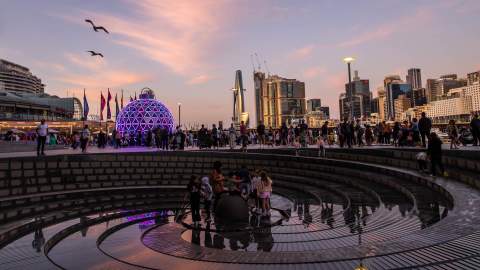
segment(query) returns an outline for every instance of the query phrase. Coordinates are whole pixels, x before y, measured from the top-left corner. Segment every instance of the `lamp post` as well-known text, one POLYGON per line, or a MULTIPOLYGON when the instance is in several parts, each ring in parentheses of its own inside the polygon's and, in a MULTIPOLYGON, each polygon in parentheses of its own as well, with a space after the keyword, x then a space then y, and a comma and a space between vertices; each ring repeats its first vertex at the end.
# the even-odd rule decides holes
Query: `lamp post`
POLYGON ((350 120, 353 120, 353 107, 354 109, 353 102, 353 91, 351 81, 351 61, 352 63, 355 59, 352 57, 346 57, 342 60, 347 63, 348 69, 349 88, 350 94, 349 102, 350 104, 350 120))
POLYGON ((177 103, 178 107, 178 125, 180 128, 181 124, 181 105, 182 105, 181 103, 177 103))

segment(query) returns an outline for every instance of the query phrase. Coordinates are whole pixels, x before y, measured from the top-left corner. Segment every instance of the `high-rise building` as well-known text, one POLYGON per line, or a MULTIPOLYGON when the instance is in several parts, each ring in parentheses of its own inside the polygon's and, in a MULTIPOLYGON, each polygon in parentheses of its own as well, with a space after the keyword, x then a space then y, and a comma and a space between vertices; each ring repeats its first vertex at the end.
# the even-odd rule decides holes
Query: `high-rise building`
POLYGON ((416 88, 418 89, 413 89, 413 96, 412 94, 413 102, 413 106, 419 106, 423 105, 427 103, 427 93, 425 88, 416 88))
POLYGON ((467 85, 467 79, 458 78, 456 74, 441 75, 439 79, 428 79, 427 82, 426 95, 429 102, 436 100, 443 96, 447 95, 448 91, 451 89, 461 87, 467 85))
POLYGON ((468 73, 467 76, 467 85, 479 84, 480 82, 480 71, 475 71, 477 72, 468 73))
POLYGON ((320 108, 320 113, 321 111, 326 119, 330 119, 330 111, 328 106, 323 106, 321 107, 320 108))
POLYGON ((386 93, 383 87, 379 87, 378 89, 377 87, 378 108, 378 119, 381 121, 386 120, 386 93))
POLYGON ((1 59, 0 60, 0 82, 4 91, 16 92, 29 93, 43 93, 45 85, 41 81, 40 79, 32 74, 29 69, 23 66, 1 59))
POLYGON ((402 121, 404 120, 403 117, 404 112, 408 110, 411 106, 411 100, 406 95, 402 94, 401 93, 394 101, 394 109, 395 115, 394 117, 395 121, 402 121))
POLYGON ((308 99, 307 102, 307 113, 310 112, 315 111, 319 111, 321 107, 321 99, 317 98, 315 99, 308 99))
POLYGON ((384 82, 386 97, 386 119, 390 119, 395 118, 396 115, 395 110, 395 106, 394 102, 400 95, 404 95, 411 101, 412 96, 412 92, 411 85, 402 81, 398 75, 392 75, 385 77, 384 82))
POLYGON ((366 117, 370 116, 371 110, 371 104, 372 94, 370 90, 369 83, 369 79, 361 79, 358 75, 358 71, 355 71, 353 80, 351 83, 351 88, 348 82, 345 86, 345 93, 342 93, 339 98, 340 112, 340 116, 342 119, 351 115, 350 112, 351 108, 350 101, 354 102, 353 103, 353 118, 359 118, 366 117))
POLYGON ((284 123, 288 125, 297 122, 305 117, 306 104, 305 103, 305 83, 294 79, 288 79, 275 75, 266 77, 262 72, 255 72, 254 75, 255 88, 259 96, 256 114, 260 116, 257 121, 263 121, 266 127, 279 128, 284 123))
POLYGON ((260 121, 263 121, 263 90, 266 86, 264 85, 265 81, 265 73, 258 71, 254 71, 254 75, 253 73, 254 79, 255 108, 256 116, 256 125, 258 125, 260 121))
POLYGON ((409 70, 408 68, 406 80, 408 84, 410 84, 412 89, 418 89, 422 88, 421 71, 419 68, 410 68, 409 70))
POLYGON ((244 93, 245 89, 243 87, 243 81, 241 69, 236 71, 235 84, 233 89, 232 87, 233 97, 233 112, 232 121, 236 127, 239 127, 242 121, 248 126, 249 122, 248 112, 245 111, 245 102, 244 93))

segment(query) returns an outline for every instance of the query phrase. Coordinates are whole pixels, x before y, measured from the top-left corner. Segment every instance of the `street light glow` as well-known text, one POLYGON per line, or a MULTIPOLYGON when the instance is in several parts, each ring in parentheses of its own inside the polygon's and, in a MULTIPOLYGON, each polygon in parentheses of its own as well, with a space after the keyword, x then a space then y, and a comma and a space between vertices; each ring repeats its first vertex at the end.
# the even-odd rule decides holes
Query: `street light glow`
POLYGON ((179 103, 176 104, 179 106, 181 106, 183 104, 179 102, 179 103))
POLYGON ((344 62, 349 63, 353 62, 355 59, 356 58, 350 57, 345 57, 343 60, 344 62))

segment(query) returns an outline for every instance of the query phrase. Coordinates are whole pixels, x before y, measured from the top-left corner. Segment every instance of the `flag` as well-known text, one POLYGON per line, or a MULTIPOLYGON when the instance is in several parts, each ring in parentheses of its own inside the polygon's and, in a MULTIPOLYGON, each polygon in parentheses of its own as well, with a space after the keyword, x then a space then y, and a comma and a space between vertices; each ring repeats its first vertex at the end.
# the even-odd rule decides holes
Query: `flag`
POLYGON ((105 109, 106 101, 104 97, 102 91, 101 93, 100 108, 100 121, 103 121, 103 110, 105 109))
POLYGON ((123 90, 122 88, 121 102, 121 107, 122 111, 124 106, 123 105, 123 90))
POLYGON ((117 93, 116 92, 115 98, 116 112, 115 117, 119 117, 118 116, 120 110, 118 101, 117 97, 117 93))
POLYGON ((110 93, 108 88, 107 92, 108 90, 107 101, 107 120, 110 120, 111 119, 111 115, 110 102, 112 98, 110 93))
POLYGON ((85 92, 85 88, 84 90, 83 105, 83 116, 84 120, 88 120, 87 119, 89 112, 89 107, 85 92))

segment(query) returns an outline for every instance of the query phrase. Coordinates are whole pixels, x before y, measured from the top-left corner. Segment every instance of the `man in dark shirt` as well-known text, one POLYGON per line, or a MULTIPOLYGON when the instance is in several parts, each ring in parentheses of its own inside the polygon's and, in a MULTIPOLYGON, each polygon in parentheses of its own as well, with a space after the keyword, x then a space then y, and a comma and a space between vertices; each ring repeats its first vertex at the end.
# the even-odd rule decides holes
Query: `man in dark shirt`
POLYGON ((421 117, 418 123, 418 125, 421 137, 423 147, 426 147, 426 136, 427 138, 430 134, 430 132, 432 127, 432 123, 430 118, 426 117, 426 113, 422 111, 421 116, 421 117))
POLYGON ((479 145, 480 141, 480 120, 478 114, 475 114, 470 123, 471 130, 473 138, 473 146, 475 146, 479 145))
POLYGON ((434 176, 436 175, 436 167, 438 166, 440 169, 442 175, 446 174, 445 173, 444 168, 442 162, 442 142, 438 136, 435 132, 432 132, 429 137, 428 144, 427 153, 430 159, 431 163, 431 175, 434 176))
POLYGON ((257 127, 257 133, 259 141, 260 147, 265 144, 265 126, 262 121, 260 121, 258 126, 257 127))

